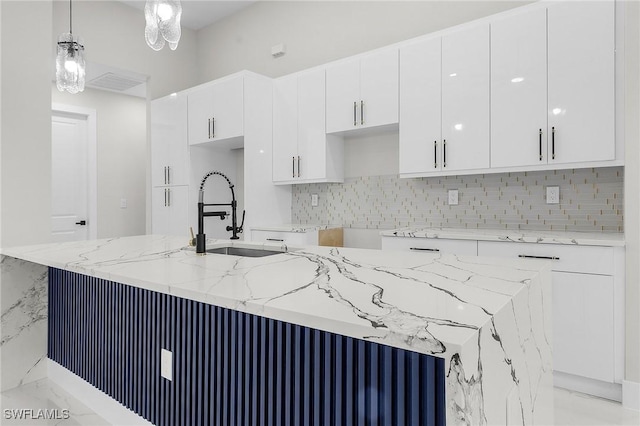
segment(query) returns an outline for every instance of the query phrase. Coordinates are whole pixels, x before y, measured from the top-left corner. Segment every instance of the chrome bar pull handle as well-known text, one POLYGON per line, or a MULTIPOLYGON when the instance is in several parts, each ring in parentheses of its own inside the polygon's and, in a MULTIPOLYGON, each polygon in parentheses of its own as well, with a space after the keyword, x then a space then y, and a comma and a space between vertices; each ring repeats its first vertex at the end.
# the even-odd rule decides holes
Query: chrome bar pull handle
POLYGON ((439 252, 440 250, 436 248, 424 248, 410 247, 410 250, 415 251, 424 251, 435 252, 439 252))
POLYGON ((208 122, 208 138, 211 139, 211 120, 209 117, 208 122))
POLYGON ((167 166, 167 184, 171 184, 171 170, 170 166, 167 166))
POLYGON ((292 177, 295 178, 295 156, 293 156, 292 159, 292 177))
POLYGON ((215 117, 213 117, 211 118, 212 128, 212 136, 210 137, 215 138, 215 117))
POLYGON ((354 117, 354 126, 358 125, 357 124, 357 102, 354 101, 353 109, 354 117))
POLYGON ((297 157, 298 163, 298 172, 297 174, 299 178, 301 176, 300 167, 300 163, 301 157, 299 156, 297 157))
POLYGON ((555 159, 555 127, 552 127, 552 159, 555 159))
POLYGON ((542 129, 539 129, 539 161, 541 161, 543 160, 542 143, 542 129))
POLYGON ((164 192, 164 206, 167 207, 167 190, 165 187, 164 192))
POLYGON ((266 238, 266 241, 282 242, 284 241, 283 239, 271 238, 266 238))
POLYGON ((164 184, 168 183, 167 182, 167 174, 166 165, 164 168, 164 184))
POLYGON ((443 142, 443 167, 447 168, 446 167, 447 163, 446 154, 447 154, 446 147, 446 139, 444 139, 443 142))
POLYGON ((364 103, 362 99, 361 102, 360 109, 361 121, 361 125, 364 125, 364 103))
POLYGON ((437 141, 434 141, 434 168, 437 168, 437 141))
POLYGON ((167 191, 167 206, 170 207, 171 205, 171 189, 168 188, 167 191))

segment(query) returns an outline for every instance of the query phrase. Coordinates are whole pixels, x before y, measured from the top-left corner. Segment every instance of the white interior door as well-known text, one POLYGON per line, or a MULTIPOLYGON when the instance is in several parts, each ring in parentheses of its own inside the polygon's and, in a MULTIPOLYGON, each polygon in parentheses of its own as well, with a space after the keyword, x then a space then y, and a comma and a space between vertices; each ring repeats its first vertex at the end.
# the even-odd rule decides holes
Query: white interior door
POLYGON ((59 242, 84 240, 88 239, 89 234, 88 227, 92 225, 88 220, 88 172, 87 168, 88 142, 88 127, 86 118, 56 115, 52 116, 52 175, 51 179, 52 191, 52 242, 59 242))

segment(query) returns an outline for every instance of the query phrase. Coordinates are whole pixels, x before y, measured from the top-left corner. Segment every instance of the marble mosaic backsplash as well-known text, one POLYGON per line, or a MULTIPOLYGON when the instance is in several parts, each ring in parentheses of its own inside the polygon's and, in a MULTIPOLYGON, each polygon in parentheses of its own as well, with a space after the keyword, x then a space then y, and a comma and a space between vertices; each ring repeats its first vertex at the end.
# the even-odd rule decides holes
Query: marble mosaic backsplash
POLYGON ((478 175, 401 179, 396 175, 372 176, 345 179, 343 184, 306 184, 293 186, 292 218, 294 223, 342 224, 346 228, 389 229, 405 227, 485 228, 523 230, 608 232, 623 233, 623 167, 525 172, 478 175), (560 186, 560 204, 546 204, 546 186, 560 186), (459 189, 459 205, 448 205, 448 189, 459 189), (311 207, 311 194, 319 194, 319 206, 311 207))

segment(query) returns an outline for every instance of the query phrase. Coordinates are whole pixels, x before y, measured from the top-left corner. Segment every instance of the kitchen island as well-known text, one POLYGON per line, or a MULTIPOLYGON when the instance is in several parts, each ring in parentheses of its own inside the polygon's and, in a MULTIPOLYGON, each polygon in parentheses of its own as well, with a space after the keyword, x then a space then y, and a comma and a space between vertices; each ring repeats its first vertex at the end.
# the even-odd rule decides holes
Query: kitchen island
MULTIPOLYGON (((3 249, 2 270, 3 374, 12 358, 5 354, 26 339, 37 339, 40 334, 27 331, 42 320, 42 305, 49 305, 48 345, 44 347, 50 358, 84 378, 135 411, 161 416, 151 420, 161 424, 190 424, 212 415, 211 410, 224 410, 224 422, 240 424, 263 415, 277 424, 412 424, 413 416, 423 424, 549 424, 552 410, 550 268, 549 263, 417 253, 395 253, 370 250, 321 247, 307 247, 260 258, 212 254, 197 256, 179 237, 139 236, 104 240, 3 249), (160 377, 160 349, 173 349, 173 382, 160 377), (210 386, 204 386, 207 402, 187 396, 198 394, 209 376, 213 376, 210 386), (160 406, 166 398, 189 409, 160 406), (115 336, 115 345, 103 348, 104 336, 115 336), (79 344, 95 335, 95 348, 79 344), (142 375, 134 390, 127 383, 142 375), (39 317, 29 313, 33 306, 39 317)), ((13 367, 14 380, 3 379, 3 386, 32 374, 40 360, 13 367)), ((209 240, 208 248, 227 245, 256 247, 252 244, 209 240)), ((276 245, 260 244, 261 248, 284 250, 276 245)))

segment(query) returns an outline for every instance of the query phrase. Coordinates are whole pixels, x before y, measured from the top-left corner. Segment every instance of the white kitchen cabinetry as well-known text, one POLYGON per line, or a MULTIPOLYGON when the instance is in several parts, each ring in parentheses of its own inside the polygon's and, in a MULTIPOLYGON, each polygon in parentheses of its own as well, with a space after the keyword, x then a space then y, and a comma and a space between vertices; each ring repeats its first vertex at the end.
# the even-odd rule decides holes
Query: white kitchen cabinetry
POLYGON ((180 186, 158 187, 152 188, 152 234, 183 236, 187 239, 189 234, 188 225, 189 197, 189 186, 184 185, 180 186))
POLYGON ((547 64, 546 9, 536 8, 519 14, 491 22, 491 167, 509 167, 547 164, 547 64))
POLYGON ((280 243, 289 246, 301 246, 318 245, 318 230, 309 230, 305 232, 270 231, 266 230, 251 230, 251 241, 256 242, 280 243))
POLYGON ((400 49, 400 175, 408 177, 429 174, 445 174, 451 172, 489 168, 489 24, 481 24, 412 45, 400 49))
POLYGON ((398 124, 398 49, 390 48, 353 59, 343 61, 327 66, 326 71, 326 133, 333 133, 394 124, 398 124))
POLYGON ((611 1, 595 1, 591 2, 558 2, 548 6, 548 90, 549 96, 548 109, 551 144, 550 163, 565 163, 610 160, 616 159, 615 140, 614 61, 615 43, 614 20, 615 3, 611 1))
POLYGON ((183 95, 179 96, 175 95, 162 98, 151 102, 151 176, 152 186, 184 185, 189 183, 188 173, 189 153, 187 139, 187 98, 183 95))
POLYGON ((244 77, 240 75, 233 75, 228 78, 217 80, 189 91, 188 99, 189 115, 189 145, 212 142, 217 142, 217 145, 223 148, 237 148, 242 147, 242 137, 244 133, 244 77))
POLYGON ((478 255, 514 258, 540 258, 552 261, 552 290, 554 369, 560 376, 556 375, 556 381, 563 380, 562 385, 616 399, 616 394, 609 393, 611 384, 621 383, 623 377, 624 329, 624 298, 624 249, 620 247, 582 246, 571 246, 547 244, 478 241, 478 255), (589 386, 583 389, 585 377, 589 386))
POLYGON ((478 242, 475 240, 452 240, 436 238, 394 237, 388 236, 382 236, 382 250, 393 250, 408 251, 428 253, 445 253, 458 255, 477 256, 477 246, 478 242))
POLYGON ((536 8, 491 22, 491 168, 579 163, 614 160, 616 153, 614 127, 614 2, 563 2, 549 5, 548 9, 536 8))
POLYGON ((188 220, 187 213, 188 207, 189 149, 187 139, 187 97, 183 94, 161 98, 151 102, 151 175, 152 185, 151 194, 152 200, 151 227, 152 233, 168 235, 187 235, 188 220))
POLYGON ((321 69, 295 74, 274 80, 273 97, 273 183, 342 182, 344 173, 343 156, 343 139, 336 135, 327 135, 325 131, 325 69, 321 69))

